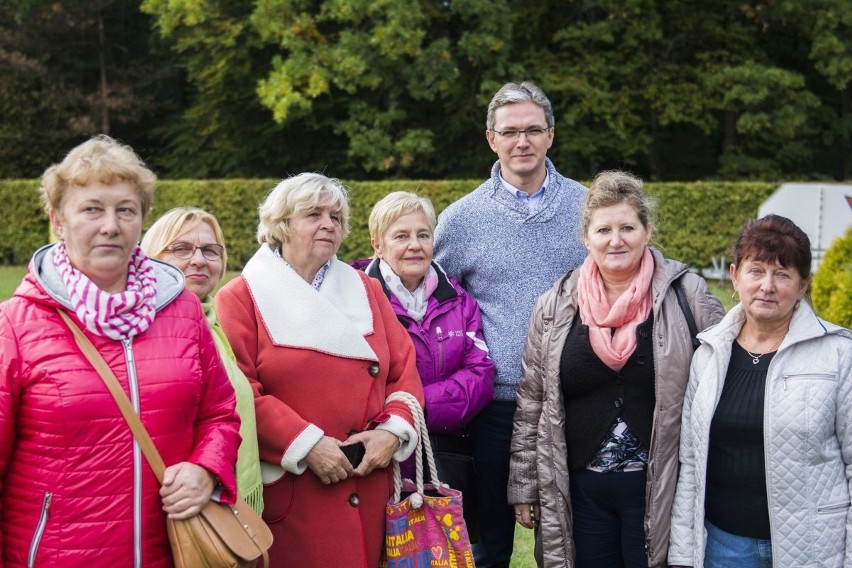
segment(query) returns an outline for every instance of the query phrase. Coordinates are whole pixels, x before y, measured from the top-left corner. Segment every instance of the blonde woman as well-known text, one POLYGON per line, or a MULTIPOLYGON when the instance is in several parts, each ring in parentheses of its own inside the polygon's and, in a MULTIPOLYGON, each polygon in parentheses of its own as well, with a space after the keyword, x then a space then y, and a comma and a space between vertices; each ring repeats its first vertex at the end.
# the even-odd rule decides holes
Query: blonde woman
POLYGON ((187 289, 197 296, 200 300, 218 350, 237 398, 237 410, 241 419, 240 434, 242 438, 238 454, 236 473, 238 493, 259 515, 263 510, 262 489, 253 396, 251 388, 245 376, 236 364, 233 352, 219 324, 212 298, 213 293, 226 271, 227 253, 221 228, 216 218, 211 214, 201 209, 192 207, 179 207, 171 210, 157 220, 146 233, 141 243, 143 250, 153 258, 171 263, 184 273, 187 289))
POLYGON ((234 408, 234 396, 197 299, 184 289, 184 276, 175 267, 149 258, 138 245, 144 218, 150 209, 156 177, 130 148, 100 135, 74 148, 61 162, 45 170, 40 191, 52 226, 61 242, 42 247, 34 255, 24 279, 12 298, 0 304, 0 567, 15 568, 28 566, 170 568, 173 563, 165 517, 180 519, 196 515, 216 492, 223 503, 233 503, 236 492, 234 469, 239 441, 239 419, 234 408), (60 317, 59 310, 66 311, 111 367, 145 425, 167 466, 162 487, 146 462, 116 402, 60 317))
POLYGON ((649 245, 653 232, 653 200, 644 192, 642 180, 625 172, 609 171, 597 175, 584 199, 582 233, 589 255, 580 267, 562 277, 538 301, 531 320, 523 360, 511 449, 509 496, 519 525, 536 529, 538 565, 549 568, 641 568, 666 566, 672 501, 677 474, 681 412, 693 351, 691 334, 674 286, 680 286, 699 330, 718 322, 724 314, 721 304, 708 290, 705 281, 679 262, 667 258, 649 245))

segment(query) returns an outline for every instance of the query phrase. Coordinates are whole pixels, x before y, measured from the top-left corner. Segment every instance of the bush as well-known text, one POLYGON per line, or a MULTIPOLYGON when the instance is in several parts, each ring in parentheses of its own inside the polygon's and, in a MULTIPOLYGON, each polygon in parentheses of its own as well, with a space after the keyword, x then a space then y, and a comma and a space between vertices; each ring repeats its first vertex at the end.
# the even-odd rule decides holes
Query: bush
POLYGON ((811 294, 812 303, 816 312, 824 319, 848 328, 852 327, 852 227, 841 237, 836 239, 826 252, 819 269, 813 278, 811 294))
MULTIPOLYGON (((667 256, 697 267, 710 266, 712 256, 726 255, 743 225, 756 216, 759 206, 778 187, 775 183, 692 182, 688 183, 647 183, 647 190, 659 200, 659 213, 655 243, 667 256)), ((146 223, 146 228, 163 213, 176 206, 193 205, 211 211, 221 223, 229 250, 229 268, 239 270, 256 250, 257 207, 279 180, 163 180, 158 183, 154 205, 146 223)), ((341 246, 339 257, 346 261, 371 255, 367 225, 368 215, 374 203, 391 191, 402 189, 413 190, 431 199, 437 212, 477 187, 482 180, 456 180, 430 181, 404 180, 372 182, 344 182, 350 191, 351 211, 351 233, 341 246)), ((0 264, 25 264, 36 249, 48 240, 48 223, 38 199, 38 182, 30 180, 0 180, 0 203, 4 204, 4 222, 0 230, 0 264)))

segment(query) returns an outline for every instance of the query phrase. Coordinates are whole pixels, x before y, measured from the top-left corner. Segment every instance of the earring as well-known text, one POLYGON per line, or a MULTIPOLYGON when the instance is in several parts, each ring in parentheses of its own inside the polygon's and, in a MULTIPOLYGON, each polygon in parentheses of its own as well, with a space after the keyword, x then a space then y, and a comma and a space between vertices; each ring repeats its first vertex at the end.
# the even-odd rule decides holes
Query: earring
POLYGON ((735 288, 732 293, 731 298, 732 301, 736 301, 736 297, 738 294, 738 292, 735 288))

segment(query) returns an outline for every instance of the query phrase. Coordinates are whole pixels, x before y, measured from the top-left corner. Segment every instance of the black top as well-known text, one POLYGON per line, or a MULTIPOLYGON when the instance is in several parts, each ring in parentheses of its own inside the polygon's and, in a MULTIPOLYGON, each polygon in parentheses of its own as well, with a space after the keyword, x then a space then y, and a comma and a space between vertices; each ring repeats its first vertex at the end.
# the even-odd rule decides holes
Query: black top
POLYGON ((652 341, 653 313, 637 328, 637 346, 620 371, 615 371, 604 364, 595 353, 590 344, 588 326, 581 323, 578 311, 563 348, 560 364, 560 382, 563 393, 565 412, 565 430, 568 449, 568 467, 572 472, 585 469, 603 442, 616 418, 620 415, 630 430, 646 449, 650 448, 655 399, 655 378, 652 341))
POLYGON ((717 527, 732 534, 759 539, 770 539, 770 534, 763 434, 765 384, 769 363, 775 353, 762 355, 757 364, 735 340, 720 400, 711 423, 708 456, 705 507, 707 519, 717 527))

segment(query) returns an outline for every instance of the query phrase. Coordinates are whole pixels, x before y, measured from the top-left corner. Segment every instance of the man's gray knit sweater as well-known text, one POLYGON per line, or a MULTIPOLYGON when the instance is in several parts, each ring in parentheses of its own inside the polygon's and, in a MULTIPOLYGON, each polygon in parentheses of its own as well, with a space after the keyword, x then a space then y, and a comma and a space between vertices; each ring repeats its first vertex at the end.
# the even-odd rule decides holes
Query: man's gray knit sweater
POLYGON ((484 335, 496 367, 495 399, 514 401, 521 372, 521 359, 529 322, 536 300, 565 272, 580 265, 586 256, 586 250, 581 239, 581 203, 586 190, 582 185, 559 174, 547 158, 548 183, 537 209, 532 213, 501 185, 499 160, 493 167, 491 178, 475 190, 449 206, 440 214, 435 235, 435 260, 478 301, 482 313, 484 335))

